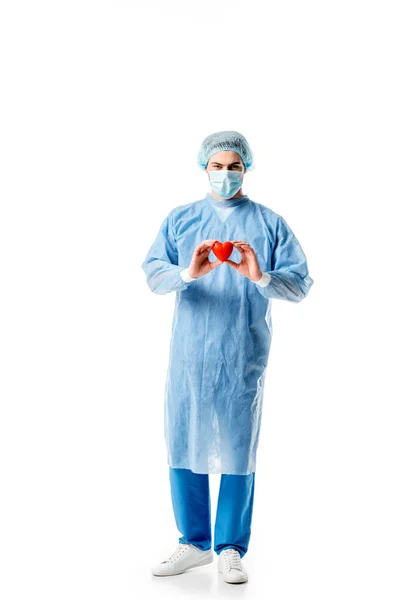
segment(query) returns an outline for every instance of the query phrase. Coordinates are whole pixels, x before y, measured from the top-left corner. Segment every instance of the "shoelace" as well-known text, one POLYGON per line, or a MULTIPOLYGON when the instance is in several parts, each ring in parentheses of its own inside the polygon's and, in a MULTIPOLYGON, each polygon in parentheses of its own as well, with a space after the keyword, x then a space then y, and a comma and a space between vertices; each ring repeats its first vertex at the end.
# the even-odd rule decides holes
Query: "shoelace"
POLYGON ((242 568, 241 560, 240 555, 238 551, 232 548, 228 548, 230 549, 225 550, 222 552, 225 562, 229 568, 235 568, 241 570, 242 568))
POLYGON ((177 548, 167 561, 163 561, 166 562, 174 562, 181 556, 186 552, 189 546, 188 544, 182 544, 180 543, 177 548))

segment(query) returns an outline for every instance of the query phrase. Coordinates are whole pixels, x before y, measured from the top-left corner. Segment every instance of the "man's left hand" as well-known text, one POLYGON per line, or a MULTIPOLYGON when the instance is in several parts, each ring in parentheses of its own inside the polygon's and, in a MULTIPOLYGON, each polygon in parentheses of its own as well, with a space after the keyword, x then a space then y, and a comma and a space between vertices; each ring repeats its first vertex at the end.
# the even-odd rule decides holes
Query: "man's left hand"
POLYGON ((225 262, 237 270, 242 275, 248 278, 254 282, 256 282, 260 280, 263 275, 253 248, 247 243, 241 240, 230 241, 241 254, 241 262, 239 263, 228 259, 225 262))

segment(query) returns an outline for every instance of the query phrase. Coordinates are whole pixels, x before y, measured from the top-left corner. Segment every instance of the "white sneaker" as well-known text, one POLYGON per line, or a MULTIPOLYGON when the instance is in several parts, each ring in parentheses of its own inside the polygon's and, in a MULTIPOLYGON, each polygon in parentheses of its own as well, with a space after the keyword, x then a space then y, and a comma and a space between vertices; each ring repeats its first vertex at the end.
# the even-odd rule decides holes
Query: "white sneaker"
POLYGON ((169 559, 158 564, 152 568, 152 574, 158 576, 178 575, 193 567, 199 567, 211 563, 213 560, 213 553, 212 549, 204 551, 191 544, 179 543, 178 547, 169 559))
POLYGON ((223 574, 224 581, 230 583, 242 583, 248 581, 248 575, 242 564, 240 554, 236 549, 228 548, 221 552, 218 557, 218 569, 219 573, 223 574))

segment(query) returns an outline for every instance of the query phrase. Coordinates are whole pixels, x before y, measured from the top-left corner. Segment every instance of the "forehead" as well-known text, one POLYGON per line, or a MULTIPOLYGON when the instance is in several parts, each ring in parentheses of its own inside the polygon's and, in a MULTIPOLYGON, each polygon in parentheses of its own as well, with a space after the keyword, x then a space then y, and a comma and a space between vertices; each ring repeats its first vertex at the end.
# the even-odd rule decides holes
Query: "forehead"
POLYGON ((233 151, 228 150, 224 150, 216 153, 212 155, 209 159, 209 164, 216 162, 225 166, 230 165, 234 163, 238 163, 242 164, 242 160, 239 154, 233 151))

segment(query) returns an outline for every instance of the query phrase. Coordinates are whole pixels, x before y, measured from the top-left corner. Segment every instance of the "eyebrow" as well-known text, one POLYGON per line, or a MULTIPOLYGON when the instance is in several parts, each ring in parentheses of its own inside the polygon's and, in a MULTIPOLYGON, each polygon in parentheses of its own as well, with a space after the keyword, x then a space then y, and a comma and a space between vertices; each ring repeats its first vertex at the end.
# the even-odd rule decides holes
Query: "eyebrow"
MULTIPOLYGON (((234 162, 229 164, 226 166, 230 166, 238 164, 241 165, 241 162, 240 161, 236 161, 234 162)), ((212 161, 212 163, 210 164, 217 165, 221 165, 223 164, 218 162, 212 161)))

